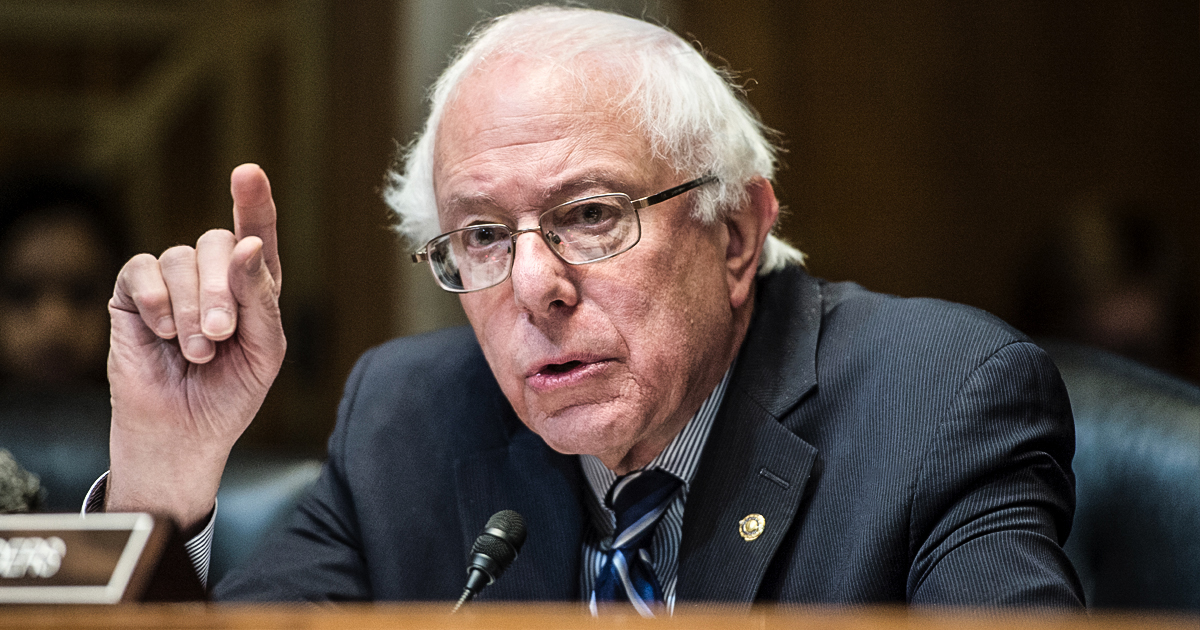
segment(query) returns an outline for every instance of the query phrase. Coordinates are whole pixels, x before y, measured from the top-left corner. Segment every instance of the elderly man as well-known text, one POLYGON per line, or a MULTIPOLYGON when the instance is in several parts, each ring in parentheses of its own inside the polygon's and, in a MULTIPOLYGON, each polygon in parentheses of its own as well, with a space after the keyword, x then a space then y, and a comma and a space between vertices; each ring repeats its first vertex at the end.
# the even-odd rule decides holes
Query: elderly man
MULTIPOLYGON (((386 196, 443 288, 459 293, 472 327, 390 342, 366 353, 349 379, 323 473, 288 529, 216 589, 218 597, 275 600, 448 600, 460 595, 471 542, 491 513, 508 507, 524 514, 530 536, 518 560, 483 598, 627 602, 643 614, 707 602, 785 602, 1080 605, 1080 588, 1061 547, 1071 523, 1073 432, 1068 403, 1054 367, 1029 340, 983 312, 930 300, 904 300, 810 278, 797 251, 769 234, 780 212, 770 184, 774 154, 761 126, 724 78, 682 39, 657 26, 601 12, 543 7, 503 16, 479 32, 437 83, 428 123, 386 196)), ((227 452, 256 412, 281 362, 285 345, 277 304, 281 281, 269 187, 261 170, 248 164, 231 175, 236 232, 210 231, 196 245, 133 258, 121 274, 113 300, 110 374, 114 407, 107 509, 167 513, 189 530, 206 528, 227 452)), ((192 542, 202 550, 211 525, 192 542)))

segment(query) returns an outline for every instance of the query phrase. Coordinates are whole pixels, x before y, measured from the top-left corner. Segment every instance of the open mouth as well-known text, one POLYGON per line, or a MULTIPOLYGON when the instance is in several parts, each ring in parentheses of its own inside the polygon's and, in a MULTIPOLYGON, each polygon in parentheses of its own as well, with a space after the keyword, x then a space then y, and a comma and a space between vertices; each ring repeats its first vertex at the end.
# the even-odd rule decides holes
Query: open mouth
POLYGON ((542 366, 537 372, 526 377, 526 384, 535 391, 547 394, 558 389, 583 386, 590 383, 598 382, 609 368, 611 360, 588 357, 558 363, 549 363, 542 366))
POLYGON ((544 367, 540 372, 547 375, 554 375, 566 373, 582 364, 582 362, 577 360, 559 364, 551 364, 544 367))

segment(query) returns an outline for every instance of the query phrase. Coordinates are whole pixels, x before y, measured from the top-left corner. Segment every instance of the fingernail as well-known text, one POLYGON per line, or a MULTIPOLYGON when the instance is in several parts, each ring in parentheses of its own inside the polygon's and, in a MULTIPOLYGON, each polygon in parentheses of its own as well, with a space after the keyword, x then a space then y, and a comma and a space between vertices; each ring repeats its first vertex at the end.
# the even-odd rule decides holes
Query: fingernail
POLYGON ((223 336, 231 333, 234 326, 233 314, 226 309, 220 308, 215 308, 210 310, 206 313, 202 328, 207 335, 216 336, 223 336))
POLYGON ((205 361, 211 358, 215 353, 215 344, 201 333, 188 338, 185 343, 185 354, 193 361, 205 361))
POLYGON ((173 317, 169 316, 165 316, 158 320, 157 327, 157 333, 160 337, 169 338, 176 336, 177 331, 173 317))
POLYGON ((255 252, 245 263, 245 268, 248 273, 253 274, 257 273, 262 265, 263 261, 260 247, 259 251, 255 252))

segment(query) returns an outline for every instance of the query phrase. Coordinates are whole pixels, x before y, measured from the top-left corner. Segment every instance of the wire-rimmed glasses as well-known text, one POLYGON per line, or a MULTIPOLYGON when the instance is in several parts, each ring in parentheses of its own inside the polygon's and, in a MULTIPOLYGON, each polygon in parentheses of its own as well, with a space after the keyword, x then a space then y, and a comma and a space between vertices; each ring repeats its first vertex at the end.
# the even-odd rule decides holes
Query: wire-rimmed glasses
POLYGON ((539 216, 539 226, 517 230, 503 224, 479 224, 447 232, 428 241, 422 249, 412 255, 413 263, 428 262, 439 285, 449 292, 463 293, 481 290, 500 284, 511 275, 516 238, 526 232, 538 232, 554 254, 569 265, 581 265, 608 259, 629 250, 640 241, 641 229, 638 211, 717 180, 714 175, 706 175, 662 192, 635 200, 622 193, 606 193, 573 200, 549 209, 539 216))

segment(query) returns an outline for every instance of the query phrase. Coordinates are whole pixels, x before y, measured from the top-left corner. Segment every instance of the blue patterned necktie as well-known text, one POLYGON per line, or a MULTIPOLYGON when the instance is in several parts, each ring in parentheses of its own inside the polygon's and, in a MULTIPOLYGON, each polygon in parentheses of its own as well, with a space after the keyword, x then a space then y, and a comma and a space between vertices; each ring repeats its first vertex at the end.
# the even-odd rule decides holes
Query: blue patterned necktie
POLYGON ((651 565, 648 550, 656 525, 679 492, 682 482, 672 475, 660 470, 634 472, 618 478, 609 491, 605 502, 616 514, 616 527, 611 548, 605 554, 605 559, 595 581, 593 602, 629 601, 643 617, 654 617, 653 607, 664 602, 662 590, 651 565))

